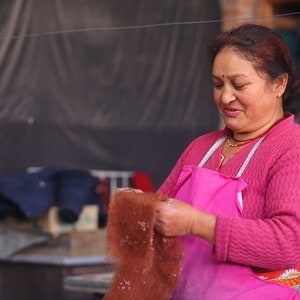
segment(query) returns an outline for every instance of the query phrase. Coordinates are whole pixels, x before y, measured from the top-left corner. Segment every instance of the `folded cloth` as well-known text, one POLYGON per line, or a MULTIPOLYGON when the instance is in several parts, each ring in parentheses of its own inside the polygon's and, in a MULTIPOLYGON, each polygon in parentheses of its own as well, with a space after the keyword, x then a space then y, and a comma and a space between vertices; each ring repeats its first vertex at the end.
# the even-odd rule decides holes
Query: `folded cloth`
POLYGON ((300 266, 298 267, 292 268, 284 270, 261 270, 257 269, 253 271, 260 279, 265 280, 271 282, 275 282, 283 284, 296 289, 300 292, 300 266))
POLYGON ((0 205, 1 212, 7 213, 11 213, 20 218, 30 219, 38 217, 49 209, 54 203, 56 190, 55 177, 58 172, 56 168, 49 168, 35 173, 19 172, 17 173, 0 176, 0 195, 1 207, 0 205))
POLYGON ((100 203, 99 197, 96 193, 96 189, 98 182, 98 178, 92 175, 87 171, 66 169, 61 171, 56 175, 57 187, 57 200, 59 207, 58 214, 61 221, 68 223, 73 223, 78 220, 83 208, 88 202, 92 202, 92 200, 99 205, 100 203))
POLYGON ((158 195, 153 193, 147 193, 137 192, 132 189, 121 189, 116 192, 111 200, 108 221, 108 250, 109 256, 116 265, 116 270, 109 289, 103 299, 106 300, 152 300, 156 299, 163 300, 170 298, 178 280, 181 267, 182 248, 178 237, 167 237, 162 235, 154 229, 154 224, 156 207, 159 202, 167 200, 167 196, 158 195))

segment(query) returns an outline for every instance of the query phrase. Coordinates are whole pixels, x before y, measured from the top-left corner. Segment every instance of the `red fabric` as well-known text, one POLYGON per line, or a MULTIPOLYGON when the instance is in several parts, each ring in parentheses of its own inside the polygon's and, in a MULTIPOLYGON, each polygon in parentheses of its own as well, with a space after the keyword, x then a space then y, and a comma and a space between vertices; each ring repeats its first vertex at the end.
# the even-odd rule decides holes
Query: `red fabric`
POLYGON ((147 173, 139 172, 135 172, 132 177, 133 188, 140 189, 145 192, 155 192, 155 189, 149 176, 147 173))
POLYGON ((96 191, 100 198, 100 200, 103 204, 106 212, 110 211, 109 210, 109 203, 111 195, 110 186, 108 181, 107 180, 99 179, 98 182, 98 184, 96 188, 96 191))

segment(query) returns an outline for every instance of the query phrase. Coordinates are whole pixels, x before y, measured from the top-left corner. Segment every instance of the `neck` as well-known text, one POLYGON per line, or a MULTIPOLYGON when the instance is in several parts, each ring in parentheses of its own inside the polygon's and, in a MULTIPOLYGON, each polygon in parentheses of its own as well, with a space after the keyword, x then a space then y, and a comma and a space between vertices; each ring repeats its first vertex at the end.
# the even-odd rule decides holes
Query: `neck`
POLYGON ((284 120, 286 116, 284 115, 278 119, 269 127, 263 131, 257 132, 257 134, 254 133, 256 132, 242 133, 238 133, 233 131, 229 129, 228 137, 229 135, 231 139, 236 142, 246 142, 250 140, 251 141, 259 138, 263 136, 269 132, 272 128, 283 120, 284 120))
POLYGON ((241 147, 250 143, 251 142, 260 138, 267 134, 272 128, 280 122, 285 119, 285 116, 283 116, 275 122, 274 123, 273 125, 263 132, 253 137, 250 137, 246 139, 239 139, 237 138, 232 130, 228 129, 228 135, 226 141, 228 146, 231 147, 241 147), (230 141, 232 140, 233 142, 230 141))

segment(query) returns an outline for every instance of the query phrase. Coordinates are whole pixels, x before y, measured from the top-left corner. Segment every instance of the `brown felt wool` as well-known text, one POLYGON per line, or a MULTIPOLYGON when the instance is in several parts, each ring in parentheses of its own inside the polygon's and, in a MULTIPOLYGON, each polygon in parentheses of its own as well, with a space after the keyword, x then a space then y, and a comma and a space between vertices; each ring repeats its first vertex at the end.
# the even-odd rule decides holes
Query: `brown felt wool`
POLYGON ((178 281, 181 267, 181 263, 182 251, 180 242, 178 237, 166 237, 157 232, 154 228, 155 211, 158 202, 167 200, 166 196, 158 195, 154 193, 139 193, 132 189, 121 189, 116 192, 111 200, 108 222, 108 252, 109 256, 116 265, 116 272, 111 283, 109 290, 103 299, 108 300, 140 300, 169 299, 178 281))

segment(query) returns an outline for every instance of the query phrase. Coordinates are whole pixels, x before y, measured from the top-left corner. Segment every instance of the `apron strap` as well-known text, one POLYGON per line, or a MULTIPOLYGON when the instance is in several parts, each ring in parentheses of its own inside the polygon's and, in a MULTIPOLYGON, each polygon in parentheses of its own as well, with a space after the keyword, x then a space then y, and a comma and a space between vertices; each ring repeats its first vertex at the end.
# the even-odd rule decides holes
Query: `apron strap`
POLYGON ((241 176, 246 168, 250 160, 251 159, 258 148, 259 146, 265 138, 267 136, 264 136, 260 138, 256 143, 249 153, 243 164, 240 169, 238 173, 237 172, 237 177, 241 177, 241 176))
MULTIPOLYGON (((258 148, 259 146, 265 138, 267 136, 263 136, 258 140, 251 150, 248 155, 237 174, 237 177, 241 177, 249 162, 258 148)), ((199 167, 203 167, 204 165, 215 151, 219 148, 219 146, 223 144, 223 143, 227 137, 228 136, 224 136, 220 138, 211 146, 211 147, 205 155, 199 164, 199 167)))
POLYGON ((199 167, 203 167, 204 165, 208 160, 211 156, 219 147, 225 140, 227 137, 228 136, 224 136, 222 137, 214 143, 210 149, 208 151, 199 164, 199 167))

